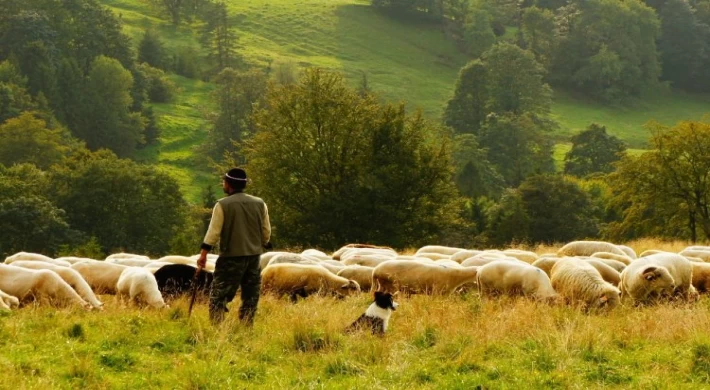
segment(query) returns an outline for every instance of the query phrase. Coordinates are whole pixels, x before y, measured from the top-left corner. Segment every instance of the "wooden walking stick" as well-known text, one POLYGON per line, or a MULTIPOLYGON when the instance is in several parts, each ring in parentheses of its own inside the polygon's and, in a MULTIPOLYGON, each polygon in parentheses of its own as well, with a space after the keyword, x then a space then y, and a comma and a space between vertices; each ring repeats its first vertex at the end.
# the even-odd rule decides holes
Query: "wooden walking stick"
POLYGON ((192 291, 191 298, 188 311, 188 320, 190 317, 196 300, 198 288, 198 284, 199 276, 203 268, 198 266, 192 281, 192 291))

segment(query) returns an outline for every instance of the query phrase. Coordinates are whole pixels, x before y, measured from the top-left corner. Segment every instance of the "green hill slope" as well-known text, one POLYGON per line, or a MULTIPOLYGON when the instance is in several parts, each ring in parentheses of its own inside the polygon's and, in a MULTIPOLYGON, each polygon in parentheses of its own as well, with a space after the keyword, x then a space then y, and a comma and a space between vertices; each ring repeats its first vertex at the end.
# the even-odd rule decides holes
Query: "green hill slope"
MULTIPOLYGON (((239 39, 239 52, 249 64, 266 67, 270 62, 291 62, 301 67, 318 66, 341 71, 355 86, 366 71, 371 88, 385 99, 392 101, 406 101, 412 107, 420 108, 429 118, 439 119, 445 103, 450 96, 459 70, 467 60, 443 34, 438 26, 394 18, 383 14, 369 6, 369 1, 357 0, 227 0, 239 39)), ((670 93, 630 108, 604 106, 557 93, 552 113, 562 126, 556 135, 561 142, 593 122, 606 125, 610 133, 617 135, 635 148, 642 148, 648 136, 642 125, 652 118, 669 125, 684 119, 700 119, 704 113, 710 112, 710 96, 696 96, 678 93, 670 93)), ((208 169, 196 169, 190 159, 192 147, 204 139, 206 125, 200 112, 209 108, 208 94, 211 85, 193 80, 176 78, 184 91, 175 103, 158 107, 164 132, 163 145, 144 152, 145 159, 156 161, 179 178, 190 200, 199 199, 199 189, 209 182, 208 169)), ((169 50, 184 46, 198 46, 199 27, 196 23, 175 28, 146 0, 102 0, 123 18, 126 32, 133 37, 136 45, 146 27, 152 27, 159 31, 169 50)))

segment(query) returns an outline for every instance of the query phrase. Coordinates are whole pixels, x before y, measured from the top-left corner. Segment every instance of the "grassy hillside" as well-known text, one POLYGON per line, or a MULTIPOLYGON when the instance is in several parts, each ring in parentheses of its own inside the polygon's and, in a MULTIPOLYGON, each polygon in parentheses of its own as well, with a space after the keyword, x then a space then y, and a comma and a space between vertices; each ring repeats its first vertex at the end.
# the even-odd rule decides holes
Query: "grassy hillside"
MULTIPOLYGON (((412 108, 420 108, 430 119, 439 120, 443 107, 450 96, 459 70, 467 60, 442 33, 438 26, 386 16, 372 8, 367 0, 227 0, 239 38, 239 54, 251 65, 265 67, 269 64, 292 63, 300 67, 318 66, 341 71, 355 86, 366 72, 371 87, 385 99, 392 101, 407 101, 412 108)), ((710 96, 696 96, 673 92, 629 107, 605 106, 557 92, 552 112, 561 125, 556 135, 560 142, 594 122, 606 125, 609 131, 626 141, 632 148, 643 148, 648 135, 642 125, 652 118, 669 125, 684 119, 700 119, 704 113, 710 112, 710 96)), ((203 165, 190 162, 191 148, 204 139, 205 124, 200 111, 209 108, 208 95, 211 86, 194 80, 177 79, 184 92, 174 104, 159 106, 158 110, 163 116, 161 124, 167 127, 163 146, 144 155, 157 161, 180 179, 191 200, 199 199, 199 189, 209 182, 208 170, 203 165)), ((178 28, 171 26, 163 15, 146 0, 102 0, 123 18, 126 31, 137 43, 147 27, 156 28, 170 50, 184 46, 198 46, 199 23, 184 24, 178 28)))

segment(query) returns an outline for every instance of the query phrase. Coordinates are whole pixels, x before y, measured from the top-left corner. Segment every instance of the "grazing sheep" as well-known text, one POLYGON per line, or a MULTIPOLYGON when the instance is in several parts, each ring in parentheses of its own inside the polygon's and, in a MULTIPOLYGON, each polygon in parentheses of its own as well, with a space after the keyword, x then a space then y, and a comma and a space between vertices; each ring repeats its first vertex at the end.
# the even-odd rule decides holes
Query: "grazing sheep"
POLYGON ((115 294, 117 283, 123 271, 129 267, 121 265, 103 262, 103 261, 87 261, 74 264, 70 267, 79 272, 96 294, 115 294))
POLYGON ((260 269, 263 270, 275 256, 282 254, 292 254, 288 252, 280 252, 274 251, 272 252, 267 252, 261 255, 260 258, 260 269))
POLYGON ((335 266, 331 264, 324 262, 318 262, 317 266, 320 266, 324 268, 330 272, 336 275, 339 274, 337 273, 346 267, 343 266, 335 266))
POLYGON ((78 295, 76 291, 63 280, 55 273, 49 270, 34 270, 2 264, 0 264, 0 290, 10 295, 17 297, 21 301, 25 301, 30 299, 45 298, 63 303, 67 302, 79 305, 90 310, 91 306, 78 295))
POLYGON ((531 264, 539 258, 536 253, 533 252, 514 249, 509 249, 502 252, 505 256, 512 257, 527 263, 531 264))
POLYGON ((155 276, 149 271, 143 268, 137 267, 127 267, 121 274, 117 283, 116 288, 118 296, 122 298, 128 296, 132 302, 144 302, 151 306, 158 309, 167 307, 159 290, 155 276))
POLYGON ((450 255, 440 254, 440 253, 420 252, 422 253, 418 253, 414 256, 421 258, 426 258, 430 259, 434 261, 445 259, 450 259, 450 255))
POLYGON ((393 258, 387 256, 367 255, 353 255, 355 256, 350 256, 341 261, 344 265, 348 266, 355 265, 359 265, 369 267, 375 267, 380 264, 384 262, 393 260, 393 258))
POLYGON ((96 260, 88 258, 78 257, 66 256, 68 257, 62 257, 54 259, 57 261, 69 262, 67 263, 73 264, 84 261, 96 261, 96 260))
POLYGON ((83 277, 74 269, 40 261, 17 261, 12 263, 12 266, 22 267, 22 268, 38 270, 46 269, 54 272, 58 275, 68 284, 86 301, 90 303, 93 307, 99 309, 104 305, 99 300, 83 277))
POLYGON ((434 263, 442 266, 457 268, 462 268, 462 265, 457 262, 453 261, 449 259, 440 259, 442 260, 438 260, 434 261, 434 263))
POLYGON ((661 253, 668 253, 670 252, 659 250, 646 250, 639 255, 639 258, 647 257, 648 256, 661 253))
POLYGON ((286 294, 290 295, 291 299, 295 302, 298 296, 306 297, 312 294, 332 294, 338 296, 347 296, 353 293, 360 291, 360 287, 357 282, 333 274, 324 268, 318 265, 297 264, 289 263, 281 263, 267 266, 261 273, 262 279, 262 287, 264 291, 272 292, 279 296, 286 294))
POLYGON ((687 256, 682 256, 684 257, 691 262, 696 263, 705 263, 706 261, 700 258, 687 256))
POLYGON ((395 261, 383 262, 373 270, 373 284, 383 291, 393 293, 400 290, 409 293, 415 293, 420 292, 430 294, 450 294, 467 284, 475 284, 477 267, 459 268, 453 268, 432 264, 414 261, 395 261))
POLYGON ((562 258, 552 257, 542 257, 536 261, 531 265, 544 271, 549 277, 551 274, 551 268, 562 258))
POLYGON ((167 263, 154 261, 149 263, 142 267, 148 270, 153 274, 163 267, 168 265, 172 265, 171 263, 167 263))
POLYGON ((589 256, 598 252, 607 252, 620 255, 625 255, 624 251, 614 244, 608 242, 598 241, 574 241, 565 245, 558 251, 558 255, 563 256, 589 256))
POLYGON ((636 252, 631 248, 627 246, 623 245, 617 245, 617 247, 625 253, 628 257, 632 259, 636 259, 637 257, 636 252))
POLYGON ((620 261, 607 259, 597 258, 586 257, 585 260, 596 260, 603 263, 608 266, 620 273, 626 268, 626 265, 620 261))
POLYGON ((461 263, 461 267, 477 267, 481 266, 497 261, 507 260, 508 261, 524 262, 512 257, 486 257, 474 256, 474 257, 467 259, 461 263))
MULTIPOLYGON (((133 267, 144 267, 153 263, 156 263, 156 261, 146 260, 138 258, 124 258, 120 259, 114 259, 105 261, 108 263, 121 265, 133 267)), ((167 264, 167 262, 160 262, 160 264, 167 264)))
POLYGON ((601 260, 593 259, 586 259, 585 261, 593 266, 600 274, 605 281, 615 286, 618 286, 621 280, 620 273, 615 269, 605 263, 601 260))
POLYGON ((592 253, 591 257, 602 259, 613 260, 621 262, 625 265, 628 265, 634 260, 628 256, 624 255, 620 255, 612 253, 606 252, 597 252, 593 254, 592 253))
MULTIPOLYGON (((153 274, 157 283, 159 290, 163 297, 176 297, 183 294, 188 294, 192 291, 193 283, 196 273, 197 268, 191 265, 175 264, 167 264, 156 270, 153 274)), ((213 276, 212 272, 202 270, 197 277, 197 285, 198 291, 208 294, 213 280, 213 276)))
POLYGON ((356 281, 359 284, 362 291, 370 291, 372 288, 372 275, 374 268, 370 267, 356 265, 354 266, 349 266, 339 271, 337 275, 347 279, 356 281))
POLYGON ((139 259, 149 260, 151 259, 147 256, 134 254, 126 253, 115 253, 117 254, 112 254, 106 257, 105 261, 107 261, 117 259, 140 258, 139 259))
MULTIPOLYGON (((647 266, 654 266, 657 268, 665 268, 671 276, 674 283, 673 296, 679 296, 686 300, 691 300, 697 293, 692 284, 692 274, 693 268, 691 262, 681 255, 666 252, 651 255, 635 260, 629 267, 634 266, 633 270, 647 266)), ((622 283, 627 283, 623 276, 622 274, 622 283)), ((632 287, 628 286, 627 290, 632 287)), ((636 274, 639 272, 633 272, 636 274)))
POLYGON ((396 252, 387 250, 363 249, 351 249, 343 253, 340 257, 340 261, 344 263, 350 258, 357 256, 370 256, 387 258, 392 259, 396 258, 398 255, 396 252))
POLYGON ((11 309, 19 307, 19 299, 16 297, 6 293, 1 290, 0 291, 0 307, 1 307, 7 310, 11 310, 11 309))
POLYGON ((580 303, 587 309, 607 308, 611 309, 615 307, 619 304, 620 290, 616 287, 603 280, 599 272, 590 264, 583 260, 569 257, 558 260, 551 270, 551 282, 554 289, 561 295, 571 303, 580 303))
POLYGON ((710 250, 687 249, 687 248, 682 251, 679 254, 686 257, 692 257, 700 259, 704 262, 706 262, 710 260, 710 250))
POLYGON ((432 254, 439 254, 449 256, 449 257, 457 252, 462 251, 462 248, 458 248, 443 246, 433 245, 430 245, 419 248, 415 254, 419 256, 420 255, 425 253, 432 254))
POLYGON ((507 261, 503 260, 490 263, 478 268, 477 279, 478 288, 481 295, 505 294, 512 295, 521 295, 551 302, 559 301, 562 298, 556 293, 551 284, 550 279, 547 274, 538 268, 521 261, 507 261))
POLYGON ((342 255, 353 250, 365 250, 374 251, 373 255, 374 254, 388 253, 393 254, 395 257, 397 254, 393 249, 389 247, 377 246, 365 244, 349 244, 342 247, 332 254, 332 258, 336 260, 342 260, 342 255))
POLYGON ((675 286, 675 282, 672 276, 666 268, 645 260, 647 258, 642 258, 629 265, 621 274, 622 280, 620 284, 620 288, 622 292, 622 298, 627 296, 637 303, 645 303, 653 299, 672 296, 675 286))
POLYGON ((6 258, 5 260, 5 264, 11 264, 17 261, 40 261, 53 264, 59 266, 70 267, 71 263, 61 260, 57 260, 40 254, 24 252, 19 252, 15 254, 6 258))
POLYGON ((475 250, 461 250, 461 251, 455 253, 455 254, 451 255, 451 260, 461 263, 465 260, 481 253, 483 253, 483 251, 475 250))
POLYGON ((273 257, 269 263, 269 265, 272 265, 285 263, 300 264, 317 265, 321 262, 315 260, 309 259, 299 254, 291 253, 281 254, 273 257))
POLYGON ((710 292, 710 264, 706 263, 691 263, 692 269, 693 269, 692 276, 692 283, 695 288, 699 293, 703 293, 710 292))
POLYGON ((319 250, 313 249, 307 249, 302 252, 301 255, 309 257, 312 257, 317 258, 321 260, 327 260, 331 259, 332 261, 332 257, 327 255, 327 254, 319 250))

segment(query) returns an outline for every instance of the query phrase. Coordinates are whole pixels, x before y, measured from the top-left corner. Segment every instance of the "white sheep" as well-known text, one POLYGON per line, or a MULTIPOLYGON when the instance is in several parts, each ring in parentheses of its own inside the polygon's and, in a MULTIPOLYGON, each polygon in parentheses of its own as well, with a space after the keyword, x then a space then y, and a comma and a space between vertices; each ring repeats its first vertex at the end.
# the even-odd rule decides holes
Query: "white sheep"
POLYGON ((434 261, 445 259, 450 259, 450 255, 443 254, 439 253, 423 252, 419 253, 418 253, 414 256, 421 258, 427 258, 434 261))
POLYGON ((502 261, 498 260, 478 268, 477 277, 477 281, 479 292, 481 296, 486 295, 499 294, 520 295, 546 301, 553 303, 559 301, 561 298, 551 285, 550 279, 547 274, 540 269, 524 262, 520 261, 502 261))
POLYGON ((689 249, 687 248, 682 251, 679 254, 686 257, 692 257, 701 259, 705 262, 710 261, 710 250, 698 249, 689 249))
POLYGON ((635 261, 626 268, 621 274, 621 279, 620 288, 622 292, 622 297, 628 297, 637 303, 645 303, 652 299, 671 296, 675 289, 675 282, 673 277, 667 269, 644 257, 635 261))
POLYGON ((617 271, 617 272, 621 273, 626 267, 626 265, 620 261, 608 259, 598 258, 586 257, 583 259, 588 260, 595 260, 601 262, 617 271))
POLYGON ((695 288, 699 293, 703 293, 710 292, 710 263, 698 263, 692 262, 691 265, 693 269, 692 276, 692 283, 695 288))
POLYGON ((554 289, 561 295, 571 303, 581 303, 586 309, 606 308, 610 309, 616 307, 619 303, 621 291, 618 288, 605 281, 597 270, 590 264, 583 260, 571 257, 567 257, 559 260, 551 270, 551 282, 554 289))
POLYGON ((159 290, 157 282, 154 275, 149 271, 140 267, 128 267, 121 273, 116 286, 117 294, 122 298, 128 296, 132 302, 144 302, 153 307, 158 309, 167 307, 159 290))
MULTIPOLYGON (((148 265, 157 262, 155 261, 147 260, 139 258, 123 258, 119 259, 106 260, 106 263, 116 264, 121 265, 133 267, 144 267, 148 265)), ((166 262, 159 262, 162 264, 169 264, 166 262)))
POLYGON ((626 255, 620 255, 612 253, 606 252, 597 252, 593 254, 592 253, 591 257, 610 260, 613 260, 621 262, 625 265, 629 265, 633 260, 634 259, 626 255))
POLYGON ((341 256, 346 253, 353 250, 374 250, 376 254, 387 253, 394 254, 395 257, 397 254, 392 248, 372 245, 364 244, 347 244, 336 251, 332 254, 332 258, 336 260, 342 260, 341 256))
POLYGON ((551 274, 551 268, 562 258, 554 257, 541 257, 531 265, 540 269, 546 273, 549 277, 551 274))
POLYGON ((38 270, 44 269, 52 271, 58 275, 68 284, 85 300, 90 303, 93 307, 99 309, 104 305, 99 300, 83 277, 75 270, 68 267, 58 266, 53 264, 40 261, 17 261, 12 263, 12 266, 22 267, 22 268, 38 270))
POLYGON ((617 245, 608 242, 598 241, 574 241, 565 245, 558 251, 558 255, 563 256, 589 256, 597 252, 607 252, 625 256, 625 252, 620 249, 617 245))
POLYGON ((2 264, 0 264, 0 290, 10 295, 17 297, 20 301, 24 301, 32 297, 37 298, 47 298, 53 301, 74 303, 88 309, 92 307, 78 295, 76 291, 63 280, 54 272, 47 270, 34 270, 2 264))
POLYGON ((455 253, 455 254, 451 255, 451 260, 461 263, 465 260, 481 253, 483 253, 483 251, 475 250, 461 250, 461 251, 455 253))
POLYGON ((271 251, 273 252, 269 252, 263 253, 260 257, 260 269, 263 270, 275 256, 282 254, 292 254, 288 252, 276 251, 271 251))
POLYGON ((300 264, 317 265, 320 263, 319 261, 307 258, 299 254, 291 253, 281 254, 275 256, 270 260, 269 265, 281 264, 283 263, 300 264))
POLYGON ((127 266, 109 263, 102 261, 86 261, 74 264, 70 267, 77 271, 87 282, 94 292, 100 294, 104 293, 109 294, 115 294, 117 282, 124 270, 128 268, 127 266))
POLYGON ((375 267, 380 264, 384 262, 393 260, 392 257, 377 255, 354 255, 352 256, 348 256, 343 260, 341 260, 342 264, 348 266, 355 265, 359 265, 369 267, 375 267))
POLYGON ((80 257, 64 256, 66 257, 60 257, 55 259, 56 261, 60 261, 67 262, 71 264, 73 264, 84 261, 96 261, 96 260, 88 258, 80 257))
POLYGON ((533 263, 539 258, 537 254, 533 252, 515 249, 508 249, 501 252, 506 256, 515 258, 529 264, 533 263))
POLYGON ((374 268, 370 267, 356 265, 354 266, 349 266, 339 271, 336 275, 343 277, 347 279, 356 281, 359 285, 362 291, 370 291, 372 288, 372 275, 374 268))
POLYGON ((140 255, 128 253, 116 253, 108 256, 107 256, 105 260, 108 261, 115 259, 139 258, 142 259, 146 260, 150 260, 151 259, 147 256, 140 255))
POLYGON ((6 293, 1 290, 0 291, 0 307, 5 309, 8 310, 19 307, 19 299, 16 297, 6 293))
POLYGON ((600 274, 605 281, 615 286, 618 286, 621 280, 620 273, 615 269, 605 263, 604 263, 603 259, 597 259, 589 258, 584 260, 593 266, 600 274))
POLYGON ((290 295, 291 299, 295 301, 299 295, 304 298, 312 294, 330 294, 338 296, 347 296, 353 293, 360 291, 360 287, 357 282, 335 275, 319 265, 314 265, 287 263, 280 263, 267 266, 261 273, 262 281, 262 289, 266 292, 272 292, 279 296, 286 294, 290 295))
POLYGON ((6 258, 5 260, 5 264, 11 264, 17 261, 41 261, 49 263, 60 266, 68 267, 71 265, 69 262, 61 260, 57 260, 44 255, 33 253, 23 252, 19 252, 15 254, 6 258))
POLYGON ((382 263, 373 269, 373 284, 383 291, 393 293, 400 290, 409 293, 421 292, 429 294, 450 294, 467 284, 475 285, 477 267, 455 268, 415 261, 399 261, 395 260, 382 263))
POLYGON ((665 253, 672 253, 667 251, 648 249, 650 250, 646 250, 639 255, 638 257, 641 258, 649 256, 654 254, 665 253))
POLYGON ((477 267, 481 266, 497 261, 501 261, 505 260, 510 261, 514 261, 523 262, 515 258, 502 256, 500 257, 474 256, 474 257, 467 259, 461 263, 461 267, 477 267))
POLYGON ((628 257, 632 259, 636 259, 637 258, 637 254, 636 253, 631 247, 623 245, 617 245, 617 247, 625 253, 628 257))
POLYGON ((419 248, 415 254, 420 255, 424 253, 433 254, 438 254, 450 256, 458 252, 463 250, 462 248, 458 248, 445 246, 433 245, 430 245, 419 248))
POLYGON ((327 255, 327 254, 319 250, 313 249, 307 249, 302 252, 301 255, 309 257, 312 257, 317 258, 321 260, 332 260, 332 257, 327 255))
MULTIPOLYGON (((692 264, 689 260, 682 256, 677 254, 665 252, 666 253, 659 253, 643 257, 634 261, 629 267, 634 266, 634 269, 648 265, 666 269, 672 278, 674 285, 673 296, 679 296, 686 300, 691 300, 697 293, 692 284, 692 277, 693 269, 692 264)), ((626 282, 622 274, 622 284, 626 282)))

